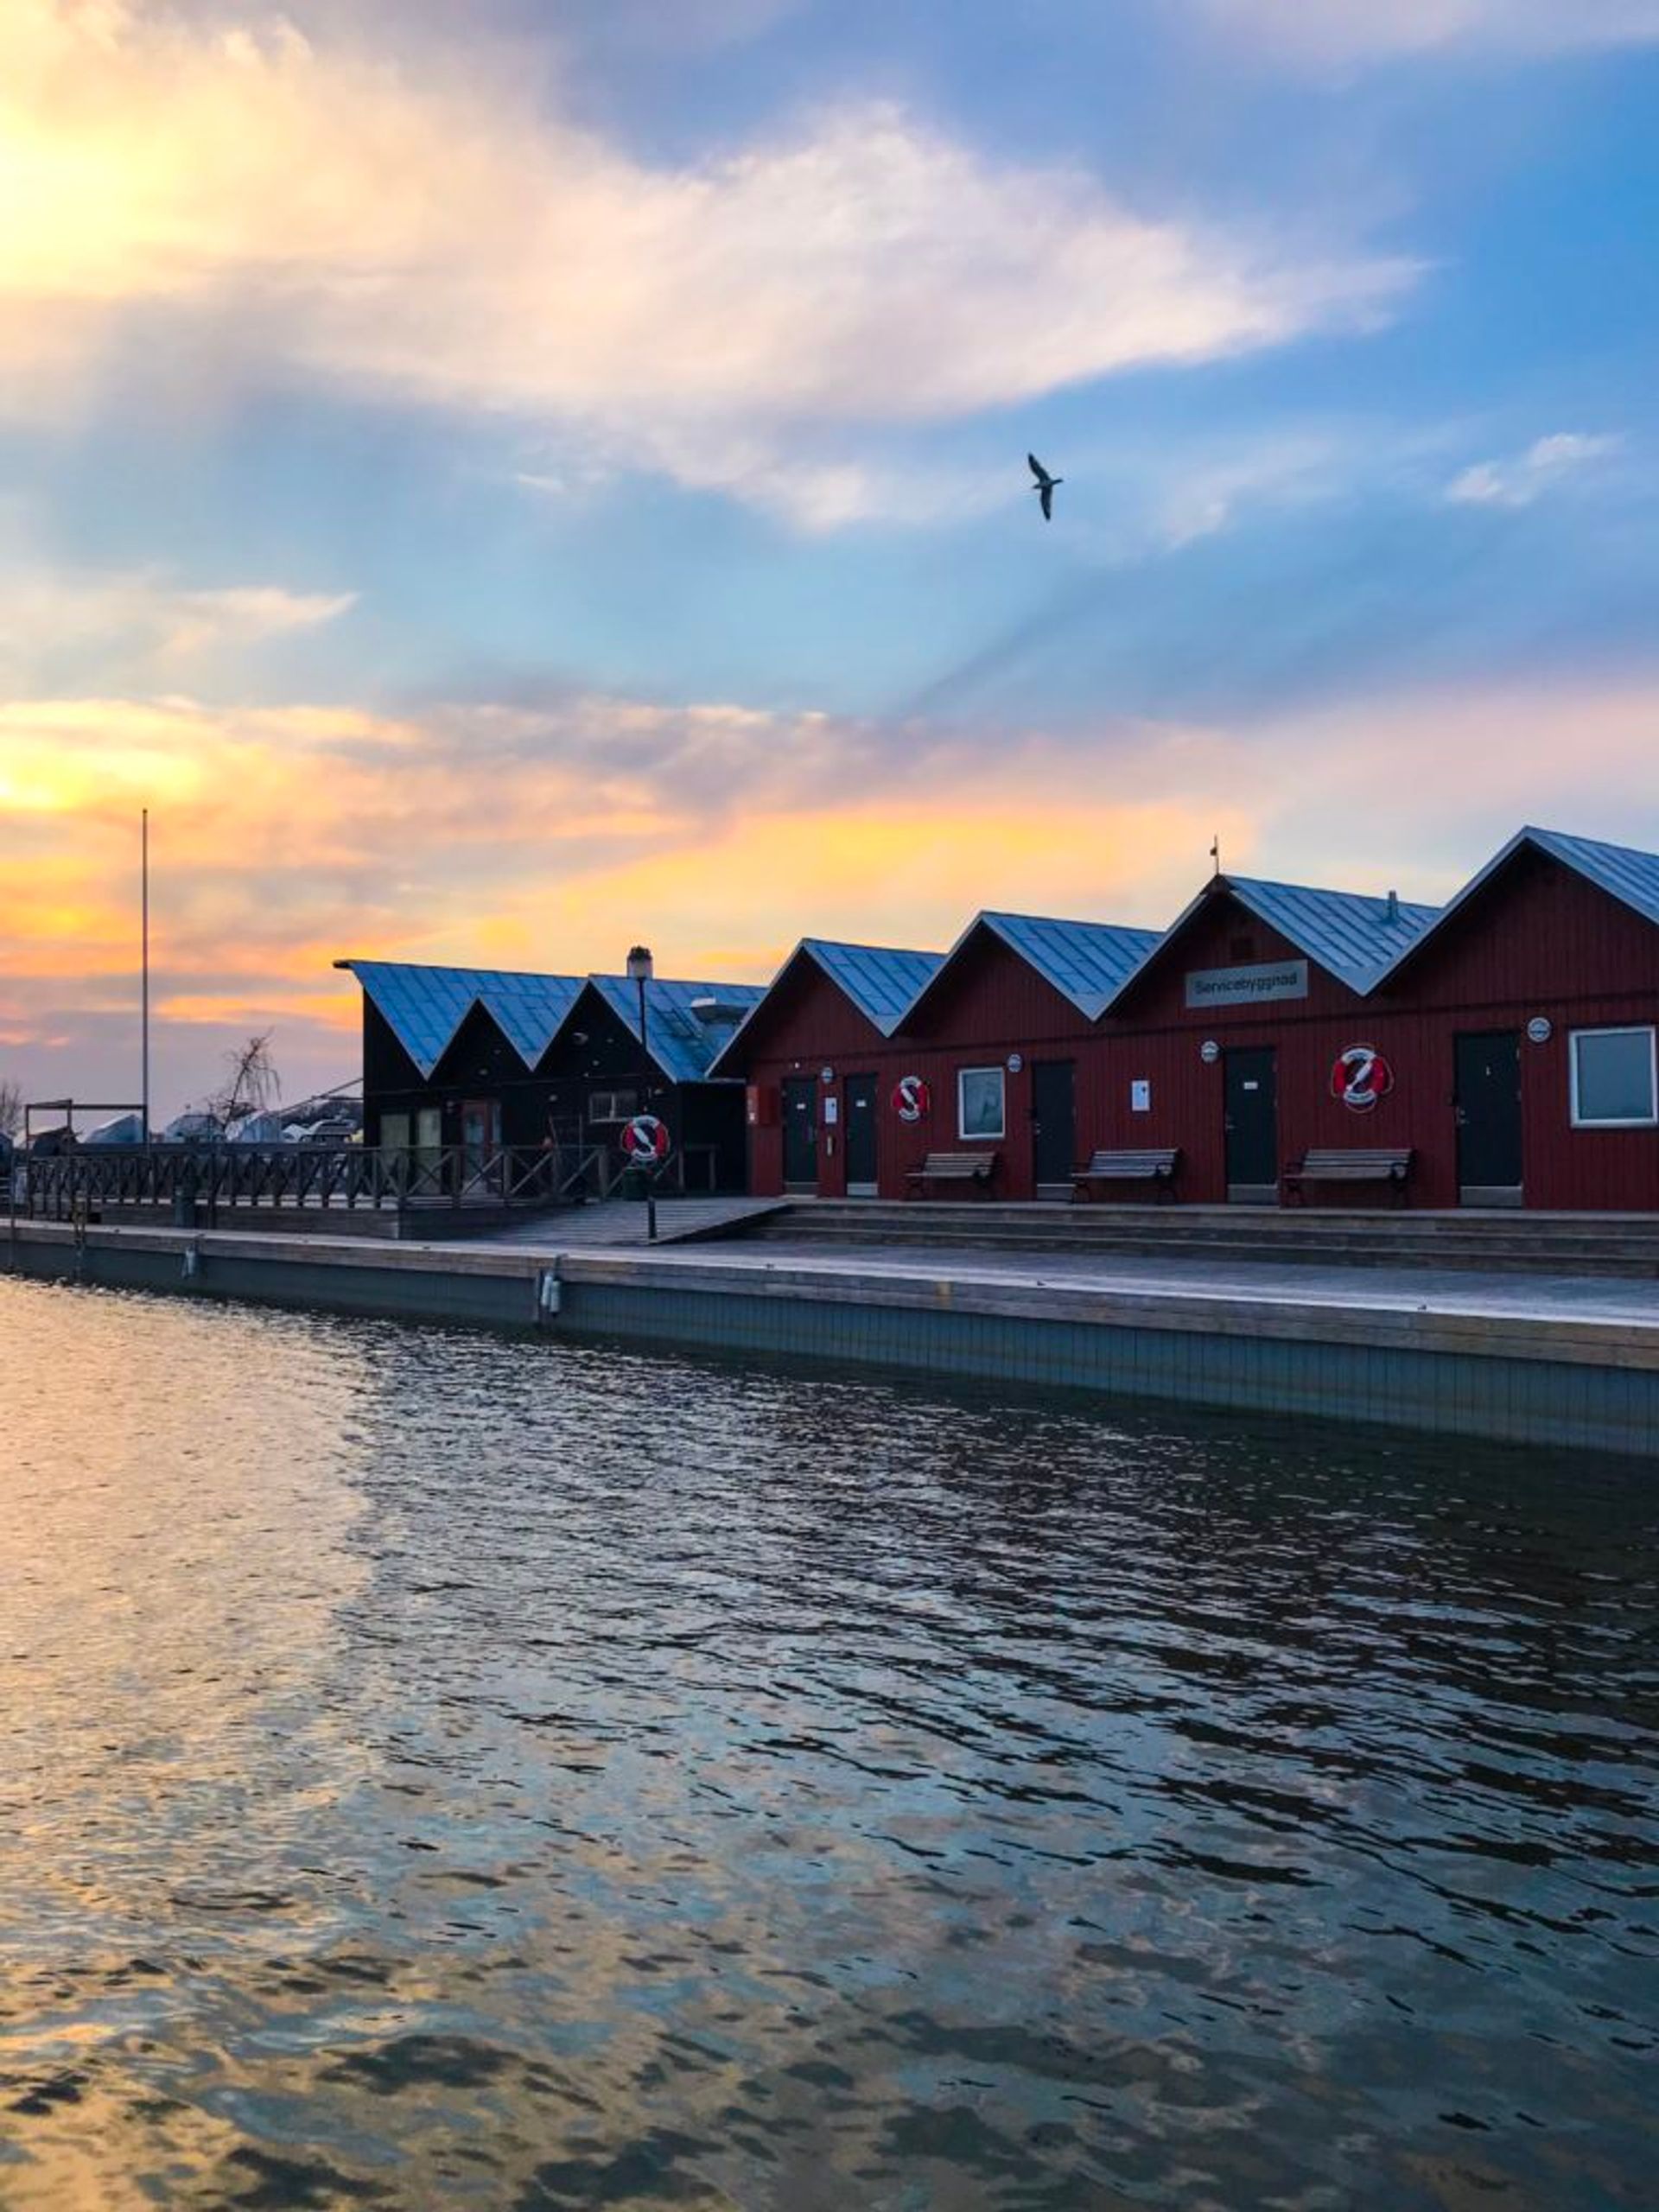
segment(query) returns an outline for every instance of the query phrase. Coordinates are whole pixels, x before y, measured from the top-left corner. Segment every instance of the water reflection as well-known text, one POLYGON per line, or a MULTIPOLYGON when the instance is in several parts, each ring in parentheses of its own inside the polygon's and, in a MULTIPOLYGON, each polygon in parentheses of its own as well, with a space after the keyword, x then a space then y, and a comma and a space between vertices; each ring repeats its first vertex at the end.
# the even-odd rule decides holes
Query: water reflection
POLYGON ((0 2203, 988 2207, 1592 2207, 1645 2204, 1652 2163, 1659 1528, 1647 1476, 1585 1462, 1086 1413, 1051 1403, 0 1284, 11 1388, 0 1549, 8 1753, 0 1783, 0 2203))

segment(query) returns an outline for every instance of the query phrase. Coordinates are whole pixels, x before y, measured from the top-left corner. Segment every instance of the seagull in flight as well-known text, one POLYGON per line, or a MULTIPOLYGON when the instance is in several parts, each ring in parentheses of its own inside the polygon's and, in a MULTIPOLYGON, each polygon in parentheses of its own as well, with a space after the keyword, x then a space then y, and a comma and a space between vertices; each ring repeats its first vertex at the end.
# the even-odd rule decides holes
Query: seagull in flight
POLYGON ((1039 493, 1042 512, 1046 520, 1052 519, 1053 491, 1064 480, 1050 474, 1034 454, 1028 453, 1027 459, 1033 474, 1036 480, 1033 487, 1039 493))

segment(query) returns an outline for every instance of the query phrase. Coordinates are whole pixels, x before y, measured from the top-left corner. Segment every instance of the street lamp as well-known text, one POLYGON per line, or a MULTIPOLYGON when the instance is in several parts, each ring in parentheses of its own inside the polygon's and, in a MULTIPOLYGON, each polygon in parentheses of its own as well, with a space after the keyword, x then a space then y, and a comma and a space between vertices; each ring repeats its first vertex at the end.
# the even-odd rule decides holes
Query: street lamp
MULTIPOLYGON (((647 1016, 646 985, 653 975, 653 960, 650 949, 638 944, 628 951, 626 974, 637 983, 639 1035, 643 1063, 640 1096, 645 1098, 650 1065, 647 1016)), ((647 1217, 647 1241, 658 1240, 653 1169, 643 1168, 647 1217)))

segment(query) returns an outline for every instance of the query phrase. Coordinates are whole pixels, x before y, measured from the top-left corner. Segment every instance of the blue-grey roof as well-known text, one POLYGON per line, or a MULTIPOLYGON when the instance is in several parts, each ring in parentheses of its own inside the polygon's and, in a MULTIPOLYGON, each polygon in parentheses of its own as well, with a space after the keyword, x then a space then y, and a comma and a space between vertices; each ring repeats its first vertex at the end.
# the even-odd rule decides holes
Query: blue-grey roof
MULTIPOLYGON (((694 982, 654 978, 646 986, 647 1034, 652 1057, 671 1082, 685 1083, 708 1079, 714 1060, 733 1038, 741 1018, 765 996, 765 985, 717 982, 694 982), (695 1010, 698 1001, 731 1010, 737 1019, 711 1020, 695 1010)), ((587 980, 631 1030, 638 1028, 639 987, 627 976, 594 975, 587 980)))
POLYGON ((1243 906, 1307 957, 1358 994, 1364 994, 1413 945, 1435 919, 1440 909, 1386 898, 1229 875, 1224 882, 1243 906))
POLYGON ((480 1006, 488 1013, 529 1068, 538 1063, 579 995, 586 978, 352 959, 335 963, 354 974, 414 1063, 429 1077, 473 1007, 480 1006))
POLYGON ((985 911, 971 920, 936 972, 918 991, 897 1026, 906 1024, 935 982, 979 928, 989 929, 1091 1020, 1096 1020, 1161 941, 1159 931, 1121 925, 985 911))
POLYGON ((1160 942, 1160 932, 1146 929, 1073 920, 988 912, 977 917, 1090 1020, 1098 1018, 1128 978, 1160 942))
POLYGON ((937 952, 879 947, 812 938, 804 939, 797 951, 807 954, 884 1036, 891 1035, 911 1002, 941 966, 944 956, 937 952))
MULTIPOLYGON (((1550 856, 1654 924, 1659 926, 1659 855, 1530 825, 1517 831, 1439 912, 1434 927, 1446 922, 1523 847, 1530 847, 1550 856)), ((1414 940, 1389 964, 1392 970, 1416 947, 1414 940)))
POLYGON ((1529 841, 1654 923, 1659 925, 1659 855, 1540 828, 1523 828, 1510 848, 1522 841, 1529 841))

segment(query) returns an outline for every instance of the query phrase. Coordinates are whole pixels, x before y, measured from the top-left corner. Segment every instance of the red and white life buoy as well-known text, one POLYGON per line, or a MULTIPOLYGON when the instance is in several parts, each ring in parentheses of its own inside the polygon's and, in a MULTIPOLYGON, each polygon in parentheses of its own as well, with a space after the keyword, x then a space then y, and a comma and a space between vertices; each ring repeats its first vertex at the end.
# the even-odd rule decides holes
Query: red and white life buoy
POLYGON ((893 1087, 891 1101, 893 1110, 899 1121, 912 1124, 920 1122, 927 1117, 931 1109, 931 1090, 925 1078, 915 1075, 906 1075, 899 1078, 893 1087))
POLYGON ((624 1124, 620 1135, 621 1149, 630 1160, 639 1165, 659 1163, 666 1157, 670 1145, 670 1135, 666 1125, 660 1118, 649 1115, 637 1115, 624 1124))
POLYGON ((1332 1066, 1330 1080, 1331 1095, 1355 1112, 1370 1112, 1394 1090, 1394 1072, 1387 1058, 1371 1045, 1355 1045, 1340 1052, 1332 1066))

